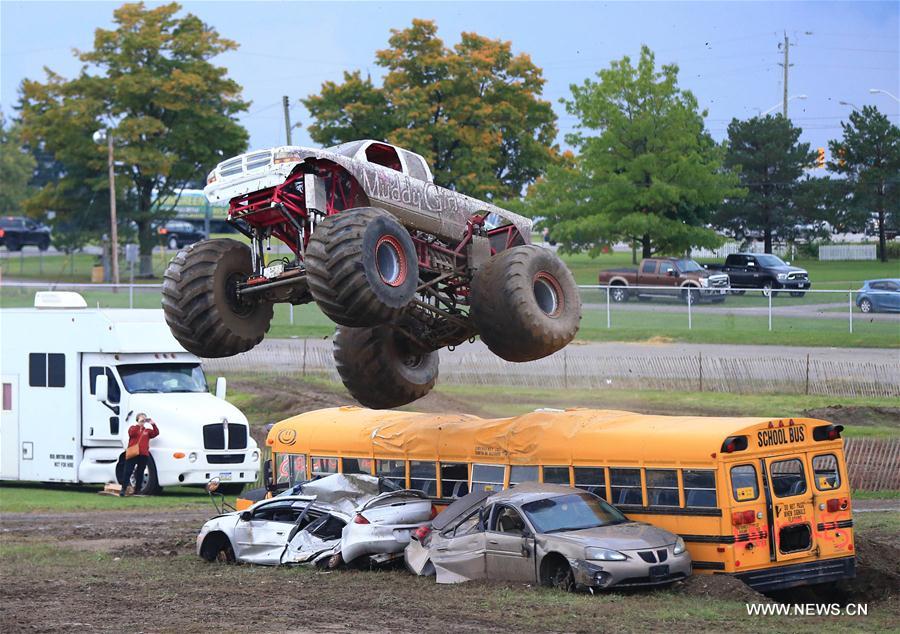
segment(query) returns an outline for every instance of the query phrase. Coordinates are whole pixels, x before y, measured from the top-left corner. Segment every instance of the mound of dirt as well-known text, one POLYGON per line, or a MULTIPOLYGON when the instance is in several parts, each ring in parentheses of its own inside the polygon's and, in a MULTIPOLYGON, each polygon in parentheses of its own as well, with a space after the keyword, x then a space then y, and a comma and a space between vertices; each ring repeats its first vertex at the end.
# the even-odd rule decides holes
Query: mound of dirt
POLYGON ((842 425, 871 426, 884 426, 900 428, 900 408, 890 407, 844 406, 838 404, 828 407, 804 410, 804 415, 842 425))
POLYGON ((854 538, 857 560, 857 575, 855 579, 846 583, 843 589, 848 595, 847 600, 861 602, 883 600, 894 597, 900 597, 900 547, 895 540, 868 536, 857 533, 854 538))
POLYGON ((754 590, 738 579, 729 575, 714 575, 696 574, 674 587, 674 591, 685 595, 706 598, 731 600, 747 603, 759 603, 771 601, 768 597, 754 590))

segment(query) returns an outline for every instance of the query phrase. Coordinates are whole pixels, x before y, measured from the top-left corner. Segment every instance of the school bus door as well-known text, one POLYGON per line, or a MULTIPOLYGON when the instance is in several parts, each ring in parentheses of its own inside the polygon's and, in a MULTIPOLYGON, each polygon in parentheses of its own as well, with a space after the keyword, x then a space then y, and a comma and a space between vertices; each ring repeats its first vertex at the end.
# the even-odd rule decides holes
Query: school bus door
POLYGON ((775 561, 783 561, 807 557, 814 553, 815 541, 814 489, 810 482, 806 461, 803 454, 797 453, 761 459, 761 468, 763 472, 766 498, 771 550, 775 561))

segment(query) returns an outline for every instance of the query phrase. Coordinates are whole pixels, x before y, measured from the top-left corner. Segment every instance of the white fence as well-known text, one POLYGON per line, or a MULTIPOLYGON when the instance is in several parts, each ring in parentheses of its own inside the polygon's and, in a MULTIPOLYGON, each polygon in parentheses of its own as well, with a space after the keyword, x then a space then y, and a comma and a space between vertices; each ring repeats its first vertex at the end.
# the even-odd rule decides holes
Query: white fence
POLYGON ((872 244, 862 244, 856 245, 840 244, 838 245, 823 245, 819 247, 819 261, 826 261, 872 260, 877 258, 876 245, 872 244))
MULTIPOLYGON (((751 241, 743 250, 740 243, 736 242, 728 242, 721 247, 715 249, 699 248, 690 250, 690 256, 693 258, 710 259, 723 259, 730 255, 737 253, 764 253, 764 244, 756 241, 751 241)), ((787 245, 773 245, 772 253, 783 258, 792 258, 791 247, 787 245)))

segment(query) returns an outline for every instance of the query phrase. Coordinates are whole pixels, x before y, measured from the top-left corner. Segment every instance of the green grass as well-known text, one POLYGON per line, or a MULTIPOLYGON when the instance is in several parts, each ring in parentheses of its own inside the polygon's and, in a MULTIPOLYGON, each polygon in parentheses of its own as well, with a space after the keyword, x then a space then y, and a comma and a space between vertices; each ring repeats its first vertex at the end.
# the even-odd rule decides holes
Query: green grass
MULTIPOLYGON (((77 253, 72 255, 42 255, 38 256, 15 254, 0 260, 0 269, 4 278, 65 283, 89 283, 91 279, 91 268, 97 264, 99 256, 83 253, 77 253)), ((153 256, 153 269, 156 280, 149 280, 159 282, 164 271, 174 252, 155 252, 153 256)), ((126 261, 120 260, 120 283, 129 283, 129 269, 126 261)))
MULTIPOLYGON (((855 531, 860 532, 883 532, 895 535, 900 534, 900 512, 892 511, 884 511, 882 512, 870 512, 854 513, 853 518, 855 531)), ((876 495, 881 492, 875 492, 876 495)))
POLYGON ((885 490, 873 491, 867 491, 853 490, 852 495, 853 498, 859 500, 866 499, 889 500, 900 500, 900 490, 896 490, 884 489, 885 490))
POLYGON ((3 483, 0 487, 0 513, 51 511, 56 512, 87 511, 167 509, 208 506, 212 508, 208 495, 201 488, 175 487, 166 488, 159 496, 120 498, 116 496, 102 495, 98 493, 103 487, 83 485, 54 485, 26 483, 3 483))

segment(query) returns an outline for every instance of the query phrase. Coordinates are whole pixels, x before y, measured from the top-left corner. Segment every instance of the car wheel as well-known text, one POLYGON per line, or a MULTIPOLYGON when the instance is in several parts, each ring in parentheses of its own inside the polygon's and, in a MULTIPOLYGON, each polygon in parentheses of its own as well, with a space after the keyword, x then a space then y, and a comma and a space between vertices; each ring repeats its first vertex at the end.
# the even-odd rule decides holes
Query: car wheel
POLYGON ((570 565, 561 557, 556 556, 551 562, 548 562, 543 580, 543 585, 567 592, 573 592, 576 586, 573 572, 570 565))
POLYGON ((201 557, 209 562, 213 562, 227 564, 236 563, 236 558, 233 548, 228 538, 222 533, 211 533, 204 541, 201 551, 201 557))
POLYGON ((18 239, 13 237, 6 237, 6 244, 7 250, 11 252, 15 252, 21 250, 21 245, 18 239))
POLYGON ((614 286, 609 289, 610 297, 613 302, 620 303, 627 302, 629 294, 626 288, 622 286, 614 286))
POLYGON ((790 294, 791 297, 801 298, 805 296, 806 293, 803 291, 791 291, 790 294))
POLYGON ((170 237, 168 241, 168 248, 171 250, 178 250, 179 246, 178 245, 177 239, 174 237, 170 237))
POLYGON ((39 239, 37 246, 40 251, 44 252, 48 250, 50 246, 50 238, 45 236, 39 239))
POLYGON ((681 293, 682 301, 686 304, 697 305, 700 301, 700 291, 694 288, 684 288, 681 293))
POLYGON ((762 293, 764 297, 777 297, 778 292, 774 290, 772 282, 765 282, 762 287, 762 293))
POLYGON ((859 308, 862 313, 869 313, 874 312, 874 307, 870 299, 864 297, 859 303, 859 308))

